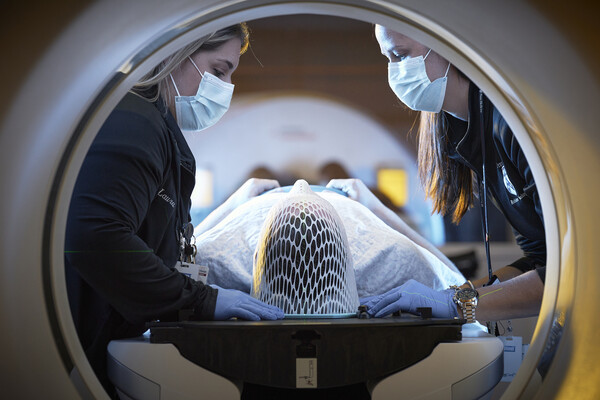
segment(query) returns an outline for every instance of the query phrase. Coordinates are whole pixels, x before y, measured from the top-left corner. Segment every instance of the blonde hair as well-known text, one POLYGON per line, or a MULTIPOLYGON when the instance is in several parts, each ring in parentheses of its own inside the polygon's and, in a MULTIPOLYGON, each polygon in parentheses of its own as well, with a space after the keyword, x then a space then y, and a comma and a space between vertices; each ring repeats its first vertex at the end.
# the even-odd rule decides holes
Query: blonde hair
POLYGON ((453 223, 458 224, 464 215, 473 204, 473 183, 475 178, 474 174, 467 166, 452 159, 448 156, 447 124, 445 114, 441 112, 439 113, 421 112, 417 138, 418 142, 418 166, 419 176, 427 198, 433 199, 433 211, 444 215, 451 211, 453 223))
POLYGON ((167 79, 172 72, 184 61, 189 57, 198 51, 214 50, 226 42, 234 38, 239 38, 241 42, 240 54, 245 53, 249 45, 249 30, 246 23, 240 23, 217 31, 185 46, 165 59, 137 82, 130 91, 143 97, 149 101, 154 102, 160 98, 164 101, 171 96, 170 89, 167 79))

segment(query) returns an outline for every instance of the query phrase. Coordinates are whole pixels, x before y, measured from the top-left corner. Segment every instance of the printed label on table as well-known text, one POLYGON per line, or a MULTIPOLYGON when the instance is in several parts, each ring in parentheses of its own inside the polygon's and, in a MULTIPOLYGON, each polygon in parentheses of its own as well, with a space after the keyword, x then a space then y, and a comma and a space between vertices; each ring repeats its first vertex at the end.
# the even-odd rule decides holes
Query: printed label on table
POLYGON ((317 388, 317 358, 296 358, 296 388, 317 388))

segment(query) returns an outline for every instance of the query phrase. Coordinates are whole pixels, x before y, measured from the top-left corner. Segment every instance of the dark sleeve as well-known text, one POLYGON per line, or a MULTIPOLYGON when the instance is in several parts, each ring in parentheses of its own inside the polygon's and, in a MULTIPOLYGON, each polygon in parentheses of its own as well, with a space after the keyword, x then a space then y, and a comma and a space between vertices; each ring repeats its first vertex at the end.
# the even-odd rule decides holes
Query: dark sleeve
POLYGON ((508 265, 519 269, 522 273, 532 270, 536 270, 543 282, 545 282, 545 265, 537 263, 535 259, 530 257, 525 256, 513 262, 508 265))
POLYGON ((546 267, 544 266, 545 267, 540 267, 536 268, 536 271, 538 274, 543 283, 545 283, 546 267))
MULTIPOLYGON (((523 180, 523 187, 522 192, 530 199, 533 206, 530 212, 524 212, 528 215, 523 215, 523 220, 527 221, 528 227, 530 231, 525 234, 513 229, 517 243, 523 251, 525 256, 508 265, 510 265, 524 272, 535 269, 537 270, 546 266, 546 246, 543 216, 541 204, 535 181, 529 164, 518 142, 503 119, 499 122, 504 126, 496 127, 503 137, 501 139, 506 151, 523 180)), ((545 279, 545 268, 542 272, 538 271, 543 282, 545 279)))
POLYGON ((75 186, 68 217, 65 246, 67 262, 76 269, 85 281, 131 323, 136 323, 160 318, 183 308, 194 308, 196 314, 205 319, 212 319, 216 298, 216 290, 194 281, 165 265, 160 257, 136 234, 145 217, 151 203, 169 168, 170 148, 167 135, 159 126, 140 115, 127 111, 115 111, 109 118, 94 141, 84 162, 75 186))

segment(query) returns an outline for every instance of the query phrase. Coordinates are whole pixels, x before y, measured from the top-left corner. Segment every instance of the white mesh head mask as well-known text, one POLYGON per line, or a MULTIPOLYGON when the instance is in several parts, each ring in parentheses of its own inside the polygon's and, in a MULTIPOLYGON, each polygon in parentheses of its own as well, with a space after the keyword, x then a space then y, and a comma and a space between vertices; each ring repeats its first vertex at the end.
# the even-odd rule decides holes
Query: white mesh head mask
POLYGON ((259 236, 254 259, 251 295, 266 303, 280 307, 287 314, 340 314, 356 312, 359 303, 352 260, 344 227, 338 214, 330 203, 312 191, 306 181, 298 180, 288 194, 270 209, 259 236))

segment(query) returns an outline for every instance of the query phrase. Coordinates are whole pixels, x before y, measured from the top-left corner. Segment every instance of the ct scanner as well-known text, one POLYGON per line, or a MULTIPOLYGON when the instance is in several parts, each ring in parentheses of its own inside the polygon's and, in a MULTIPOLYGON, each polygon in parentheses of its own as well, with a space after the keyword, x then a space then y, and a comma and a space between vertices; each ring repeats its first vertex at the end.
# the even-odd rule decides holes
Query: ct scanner
POLYGON ((37 7, 24 3, 13 6, 2 39, 6 93, 2 96, 0 145, 2 197, 0 211, 0 297, 1 393, 8 398, 106 398, 84 356, 70 318, 63 273, 63 241, 67 205, 80 164, 99 126, 135 80, 170 52, 194 38, 231 23, 263 17, 298 13, 336 15, 387 25, 435 48, 459 67, 486 92, 512 126, 527 155, 538 184, 547 228, 548 268, 543 303, 532 344, 517 375, 504 394, 504 398, 600 398, 600 348, 595 341, 600 324, 596 307, 600 304, 600 274, 597 269, 600 214, 597 207, 600 146, 597 130, 600 95, 598 71, 593 69, 598 29, 588 26, 591 37, 572 36, 574 24, 586 24, 557 15, 557 8, 520 2, 447 0, 439 3, 414 0, 359 0, 295 1, 291 0, 107 1, 78 4, 65 2, 37 7), (26 25, 33 36, 18 36, 26 25), (70 376, 73 367, 79 374, 70 376))

